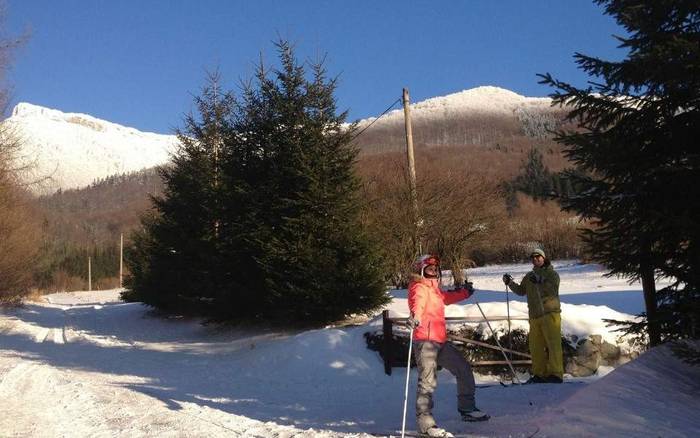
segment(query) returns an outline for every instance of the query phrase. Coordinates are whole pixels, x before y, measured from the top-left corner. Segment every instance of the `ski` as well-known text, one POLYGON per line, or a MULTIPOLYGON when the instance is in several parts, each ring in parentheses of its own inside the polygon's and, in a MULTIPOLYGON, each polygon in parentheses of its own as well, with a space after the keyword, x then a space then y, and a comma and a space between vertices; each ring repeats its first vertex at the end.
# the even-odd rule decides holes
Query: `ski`
POLYGON ((565 381, 560 383, 539 383, 535 384, 517 383, 506 383, 502 382, 481 384, 476 384, 476 389, 485 388, 502 387, 507 388, 515 386, 522 386, 545 385, 550 385, 573 384, 583 384, 586 382, 578 381, 565 381))
MULTIPOLYGON (((455 438, 482 438, 485 436, 517 438, 535 438, 540 429, 536 426, 532 431, 511 432, 497 431, 494 433, 486 433, 482 432, 478 433, 454 432, 449 433, 455 438)), ((394 438, 401 438, 401 430, 394 431, 385 433, 369 433, 369 435, 377 437, 394 438)), ((410 438, 427 438, 428 435, 419 433, 414 430, 407 430, 404 436, 410 438)))
MULTIPOLYGON (((386 433, 375 433, 369 434, 372 436, 390 438, 400 438, 402 434, 400 430, 386 433)), ((483 434, 461 433, 450 433, 451 436, 455 438, 476 438, 483 437, 483 434)), ((430 438, 429 435, 420 433, 416 431, 406 431, 404 436, 410 438, 430 438)))

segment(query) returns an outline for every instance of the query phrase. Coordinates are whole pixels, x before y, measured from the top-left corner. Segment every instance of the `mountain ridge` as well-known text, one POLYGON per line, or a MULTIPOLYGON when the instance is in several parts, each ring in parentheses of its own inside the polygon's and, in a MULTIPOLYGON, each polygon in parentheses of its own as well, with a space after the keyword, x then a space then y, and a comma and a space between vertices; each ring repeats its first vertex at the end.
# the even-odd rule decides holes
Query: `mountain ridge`
MULTIPOLYGON (((504 88, 493 86, 480 86, 442 96, 438 96, 411 103, 411 110, 420 116, 447 109, 457 113, 470 110, 483 114, 510 114, 518 108, 527 107, 551 107, 551 97, 527 97, 504 88)), ((391 118, 398 116, 403 117, 403 109, 397 109, 387 113, 384 117, 391 118)), ((358 124, 362 125, 376 121, 376 116, 358 120, 358 124)))
MULTIPOLYGON (((48 194, 54 191, 86 187, 98 179, 153 167, 167 163, 178 144, 177 136, 143 131, 82 113, 66 112, 21 101, 15 106, 10 117, 2 123, 19 133, 24 145, 22 156, 26 163, 32 165, 34 169, 30 178, 36 180, 46 179, 47 183, 35 186, 34 192, 48 194)), ((503 144, 519 137, 532 137, 531 131, 546 132, 549 115, 557 111, 551 107, 551 99, 546 97, 527 97, 503 88, 492 86, 482 86, 411 103, 414 126, 414 140, 417 147, 503 144)), ((388 112, 379 120, 371 117, 357 121, 359 129, 372 125, 356 142, 359 148, 368 154, 400 149, 405 139, 403 131, 403 109, 388 112)))
POLYGON ((34 192, 46 194, 56 191, 89 186, 95 180, 117 174, 132 172, 166 163, 178 144, 177 136, 144 132, 81 113, 70 113, 23 102, 15 105, 11 116, 2 123, 20 137, 22 148, 20 162, 32 169, 28 180, 44 180, 42 184, 33 185, 34 192))

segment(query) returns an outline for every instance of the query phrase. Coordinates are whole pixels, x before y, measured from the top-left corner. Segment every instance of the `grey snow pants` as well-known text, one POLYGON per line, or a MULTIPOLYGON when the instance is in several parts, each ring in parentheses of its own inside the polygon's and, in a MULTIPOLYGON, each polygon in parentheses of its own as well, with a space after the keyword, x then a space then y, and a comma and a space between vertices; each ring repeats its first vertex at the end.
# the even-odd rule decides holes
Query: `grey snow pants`
POLYGON ((457 406, 459 411, 470 411, 475 409, 475 383, 471 367, 468 362, 455 347, 448 343, 441 343, 429 341, 416 341, 413 346, 419 375, 417 386, 416 411, 417 424, 419 432, 424 433, 430 428, 437 425, 432 415, 433 401, 433 393, 437 386, 437 371, 438 365, 448 370, 455 376, 457 383, 457 406))

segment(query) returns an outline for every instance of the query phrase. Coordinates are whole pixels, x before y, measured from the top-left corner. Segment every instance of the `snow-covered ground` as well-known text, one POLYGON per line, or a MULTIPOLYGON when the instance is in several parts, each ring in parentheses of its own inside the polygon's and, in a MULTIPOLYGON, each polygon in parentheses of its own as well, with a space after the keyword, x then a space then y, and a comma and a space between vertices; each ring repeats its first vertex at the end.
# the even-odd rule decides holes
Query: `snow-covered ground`
MULTIPOLYGON (((395 435, 401 424, 406 369, 395 369, 391 377, 384 374, 380 356, 366 348, 363 334, 382 325, 378 318, 360 326, 328 328, 301 332, 251 331, 202 325, 194 319, 158 317, 140 303, 121 303, 116 290, 99 292, 59 293, 47 296, 48 301, 0 311, 0 437, 225 437, 234 436, 259 437, 362 437, 371 434, 395 435)), ((623 366, 586 379, 567 379, 571 384, 512 387, 489 386, 477 389, 477 405, 493 416, 489 422, 474 424, 460 423, 455 408, 455 380, 443 370, 436 396, 435 415, 440 425, 451 431, 481 437, 584 437, 601 436, 628 437, 695 437, 700 429, 700 371, 679 361, 665 348, 657 348, 623 366)), ((636 289, 619 280, 602 278, 599 268, 571 263, 559 265, 565 302, 569 294, 597 292, 598 296, 616 297, 617 291, 636 289)), ((517 276, 527 270, 526 264, 476 269, 469 273, 479 289, 476 296, 488 316, 500 316, 505 312, 504 292, 498 293, 501 273, 508 271, 517 276)), ((632 317, 601 305, 568 304, 563 307, 564 329, 590 333, 605 329, 600 315, 632 317)), ((472 300, 448 308, 451 315, 477 315, 472 300)), ((392 313, 405 312, 405 291, 392 291, 397 297, 390 306, 392 313)), ((409 409, 413 406, 416 376, 412 370, 409 409)), ((493 383, 493 377, 477 375, 477 384, 493 383)), ((512 314, 525 311, 524 305, 511 302, 512 314)))

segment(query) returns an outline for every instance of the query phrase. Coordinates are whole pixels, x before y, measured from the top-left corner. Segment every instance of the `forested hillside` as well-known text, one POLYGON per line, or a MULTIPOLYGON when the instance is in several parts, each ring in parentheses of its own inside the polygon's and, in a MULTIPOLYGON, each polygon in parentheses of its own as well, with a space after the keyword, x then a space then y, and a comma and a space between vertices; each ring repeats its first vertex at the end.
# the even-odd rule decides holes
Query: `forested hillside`
MULTIPOLYGON (((436 215, 433 229, 425 239, 439 245, 439 235, 446 234, 468 216, 474 221, 489 220, 494 227, 466 240, 458 238, 453 245, 460 245, 460 263, 480 263, 518 259, 523 251, 523 246, 536 241, 545 244, 556 256, 567 257, 579 255, 575 229, 579 224, 568 215, 561 213, 557 205, 528 190, 522 183, 548 177, 567 166, 559 145, 553 141, 547 130, 561 125, 563 111, 545 106, 533 108, 474 114, 445 111, 419 114, 413 125, 420 195, 429 211, 436 215), (534 153, 548 175, 537 175, 537 169, 528 171, 534 153)), ((139 225, 139 218, 151 208, 150 195, 162 193, 162 182, 154 167, 138 172, 104 178, 83 189, 62 191, 36 199, 44 230, 43 255, 37 276, 38 285, 45 289, 83 289, 87 287, 87 257, 91 255, 93 287, 104 288, 117 286, 119 238, 123 232, 128 245, 130 232, 139 225)), ((384 257, 399 267, 405 257, 394 234, 398 228, 411 226, 405 222, 405 170, 405 134, 402 114, 391 113, 366 128, 371 121, 360 122, 354 143, 360 150, 356 168, 363 183, 365 198, 365 216, 388 252, 384 257)), ((548 190, 554 187, 545 180, 533 184, 548 190)))
POLYGON ((92 279, 93 288, 110 288, 118 285, 120 236, 123 232, 127 245, 130 232, 139 225, 140 217, 151 209, 150 196, 160 194, 162 187, 161 179, 156 169, 152 168, 128 174, 117 175, 97 181, 87 188, 56 192, 52 195, 39 197, 35 200, 43 230, 42 250, 36 278, 37 286, 46 290, 84 289, 88 288, 88 257, 91 257, 92 279))

